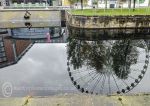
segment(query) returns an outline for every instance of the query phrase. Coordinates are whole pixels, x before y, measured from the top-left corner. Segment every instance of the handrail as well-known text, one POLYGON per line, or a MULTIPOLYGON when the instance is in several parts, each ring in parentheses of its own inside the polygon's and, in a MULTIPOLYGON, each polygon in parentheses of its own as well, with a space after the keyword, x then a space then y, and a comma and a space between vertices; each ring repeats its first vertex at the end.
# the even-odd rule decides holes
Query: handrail
POLYGON ((66 10, 70 9, 70 6, 35 6, 29 5, 27 6, 5 6, 4 9, 41 9, 54 10, 66 10))

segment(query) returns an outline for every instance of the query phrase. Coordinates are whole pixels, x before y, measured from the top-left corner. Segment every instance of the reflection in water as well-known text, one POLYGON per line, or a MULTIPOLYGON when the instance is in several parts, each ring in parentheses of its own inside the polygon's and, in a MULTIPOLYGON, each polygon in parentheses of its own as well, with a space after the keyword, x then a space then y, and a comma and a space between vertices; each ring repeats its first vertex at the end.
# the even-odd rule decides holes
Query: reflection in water
POLYGON ((68 70, 70 78, 77 89, 78 89, 82 92, 90 93, 103 94, 109 93, 110 94, 115 92, 119 94, 128 92, 132 89, 140 82, 144 75, 147 69, 149 58, 147 43, 145 40, 133 40, 129 39, 115 40, 96 40, 92 41, 90 38, 90 40, 82 39, 78 36, 71 35, 68 39, 67 51, 68 55, 68 70))
MULTIPOLYGON (((82 92, 94 94, 107 94, 118 93, 118 94, 122 93, 126 93, 133 89, 141 80, 144 76, 149 62, 149 55, 148 44, 147 40, 140 39, 136 36, 139 40, 126 39, 122 39, 117 36, 114 37, 114 34, 108 32, 107 37, 103 37, 108 30, 97 32, 99 33, 93 33, 97 36, 91 36, 89 32, 87 37, 84 29, 84 31, 79 30, 79 34, 77 30, 69 30, 70 35, 68 39, 67 48, 68 61, 67 64, 68 68, 69 76, 72 82, 77 89, 82 92), (101 37, 97 34, 102 34, 101 37), (101 32, 105 32, 103 34, 101 32)), ((1 36, 0 40, 1 42, 0 51, 1 49, 0 67, 4 67, 18 62, 18 61, 29 49, 34 43, 39 42, 47 42, 46 34, 50 36, 51 43, 62 43, 66 42, 67 35, 65 35, 66 31, 59 28, 19 28, 15 29, 10 29, 8 32, 11 32, 11 35, 7 35, 5 30, 5 35, 1 36)), ((37 70, 40 69, 39 72, 42 70, 50 70, 53 66, 52 62, 58 59, 52 60, 53 55, 50 59, 46 57, 51 54, 50 53, 59 55, 50 50, 47 55, 42 57, 43 61, 47 60, 43 65, 48 64, 41 68, 36 68, 37 70), (42 69, 48 66, 51 61, 51 67, 44 69, 42 69)), ((33 54, 30 58, 32 61, 33 54)), ((64 63, 64 60, 60 60, 63 62, 60 64, 64 63)), ((52 79, 52 73, 50 73, 51 77, 52 79)), ((149 37, 146 34, 145 37, 149 37)), ((40 57, 41 54, 36 57, 40 57)), ((124 33, 124 38, 126 36, 124 33)), ((35 60, 35 65, 37 62, 35 60)), ((42 62, 41 60, 38 62, 42 62)))
POLYGON ((0 37, 0 53, 1 51, 0 56, 0 68, 11 65, 17 63, 20 58, 27 52, 32 45, 33 43, 31 41, 27 40, 21 40, 9 39, 9 37, 2 37, 4 36, 0 37))
POLYGON ((0 29, 0 34, 4 34, 8 33, 7 29, 0 29))
POLYGON ((16 28, 12 29, 0 29, 0 35, 1 33, 0 42, 0 68, 4 67, 9 66, 18 62, 27 51, 31 48, 34 43, 59 43, 66 42, 66 37, 64 36, 65 32, 65 29, 55 28, 21 28, 16 28))
POLYGON ((114 28, 102 29, 85 29, 72 27, 68 27, 69 33, 71 36, 78 37, 78 39, 94 40, 107 40, 111 39, 109 40, 115 39, 113 40, 117 39, 115 40, 120 39, 128 39, 126 38, 131 39, 150 39, 150 28, 125 28, 126 29, 119 28, 121 29, 116 28, 112 29, 114 28))
MULTIPOLYGON (((67 70, 66 71, 67 63, 66 44, 61 44, 39 43, 34 43, 34 44, 28 52, 21 58, 17 64, 9 66, 10 67, 1 68, 0 71, 0 88, 6 82, 10 82, 12 85, 14 89, 13 89, 11 97, 23 97, 28 95, 37 96, 47 96, 64 94, 69 93, 80 93, 74 86, 70 80, 67 70)), ((2 91, 0 91, 0 97, 4 97, 2 93, 2 91)))
POLYGON ((52 40, 54 39, 61 40, 57 43, 65 42, 63 41, 63 37, 65 33, 65 28, 55 27, 54 29, 53 27, 51 28, 46 27, 48 28, 32 28, 30 27, 30 23, 28 22, 26 23, 25 23, 27 27, 28 28, 19 28, 9 29, 9 32, 12 34, 10 35, 12 38, 19 39, 26 39, 30 40, 28 39, 32 40, 30 39, 34 40, 43 39, 43 40, 47 38, 47 34, 48 32, 52 40))
POLYGON ((33 25, 29 22, 25 22, 25 25, 29 30, 32 26, 33 25))
POLYGON ((113 70, 117 76, 118 77, 122 79, 124 79, 128 78, 128 74, 130 73, 130 69, 131 65, 136 64, 137 64, 138 54, 139 56, 138 52, 137 47, 133 45, 136 45, 137 42, 129 40, 119 40, 121 41, 117 41, 113 44, 112 48, 112 52, 111 54, 113 63, 112 66, 113 70))

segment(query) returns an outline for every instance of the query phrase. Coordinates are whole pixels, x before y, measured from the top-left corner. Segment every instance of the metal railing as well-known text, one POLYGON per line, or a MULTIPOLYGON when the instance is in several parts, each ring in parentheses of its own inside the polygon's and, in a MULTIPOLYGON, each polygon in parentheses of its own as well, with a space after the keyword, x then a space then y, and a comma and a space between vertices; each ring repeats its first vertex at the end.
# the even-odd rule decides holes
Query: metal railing
POLYGON ((34 3, 36 4, 29 3, 27 4, 23 3, 19 4, 15 3, 13 4, 12 4, 9 6, 4 6, 4 9, 44 9, 57 10, 66 10, 70 9, 70 6, 49 6, 48 4, 42 3, 34 3))

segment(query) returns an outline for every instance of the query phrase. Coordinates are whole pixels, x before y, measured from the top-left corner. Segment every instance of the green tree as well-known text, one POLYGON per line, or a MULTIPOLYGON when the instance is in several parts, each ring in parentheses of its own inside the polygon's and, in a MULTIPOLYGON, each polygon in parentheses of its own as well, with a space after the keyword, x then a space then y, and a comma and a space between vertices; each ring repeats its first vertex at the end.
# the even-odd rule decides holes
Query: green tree
POLYGON ((70 4, 73 4, 79 2, 79 0, 69 0, 70 4))
POLYGON ((93 68, 98 72, 100 72, 103 67, 103 63, 104 64, 106 59, 105 58, 105 48, 102 41, 93 41, 89 42, 84 40, 80 40, 69 38, 69 42, 67 46, 68 49, 67 50, 68 56, 70 60, 72 65, 73 65, 74 69, 76 69, 80 68, 84 65, 90 66, 89 67, 89 68, 93 68))
POLYGON ((97 72, 101 72, 101 70, 102 70, 104 65, 106 62, 106 56, 105 58, 106 54, 105 56, 106 50, 106 49, 104 45, 103 41, 94 41, 92 42, 91 42, 89 46, 91 48, 87 49, 89 50, 88 54, 89 53, 87 57, 86 56, 87 60, 87 65, 88 65, 92 68, 94 68, 97 72))
POLYGON ((72 39, 70 36, 68 39, 69 44, 68 42, 67 48, 68 47, 67 51, 69 60, 71 60, 71 64, 73 64, 74 69, 77 69, 81 67, 83 63, 81 58, 79 52, 76 51, 79 51, 78 40, 76 39, 72 39))
POLYGON ((131 40, 120 40, 118 41, 113 44, 112 51, 111 56, 112 54, 113 62, 113 67, 112 65, 113 70, 118 78, 124 79, 128 78, 128 74, 130 73, 130 67, 132 64, 136 64, 137 63, 138 53, 136 47, 132 46, 132 44, 131 40))
POLYGON ((70 4, 73 5, 75 3, 80 2, 81 4, 81 9, 83 9, 83 3, 87 3, 87 0, 69 0, 70 4))
POLYGON ((87 0, 83 0, 79 1, 81 2, 81 9, 83 9, 83 4, 86 4, 87 2, 87 0))
POLYGON ((70 36, 68 40, 69 42, 67 46, 67 51, 70 62, 75 70, 84 67, 82 66, 86 66, 90 69, 94 69, 99 73, 104 74, 108 72, 106 71, 114 73, 117 77, 121 79, 125 79, 129 77, 128 76, 131 70, 130 69, 131 65, 135 64, 137 63, 138 53, 136 46, 133 46, 133 44, 140 46, 140 44, 137 44, 131 40, 120 40, 113 42, 115 41, 106 41, 98 40, 96 41, 80 40, 79 37, 70 36))

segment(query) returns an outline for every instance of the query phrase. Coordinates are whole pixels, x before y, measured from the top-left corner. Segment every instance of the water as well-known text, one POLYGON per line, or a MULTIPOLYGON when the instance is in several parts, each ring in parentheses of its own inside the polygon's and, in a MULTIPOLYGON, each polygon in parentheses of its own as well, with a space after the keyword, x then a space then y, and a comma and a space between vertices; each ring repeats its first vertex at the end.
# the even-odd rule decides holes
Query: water
POLYGON ((126 31, 117 29, 113 30, 87 30, 70 28, 44 28, 39 30, 34 28, 29 30, 27 29, 20 29, 8 30, 9 33, 4 35, 1 38, 1 60, 0 67, 1 65, 0 74, 0 86, 2 90, 0 93, 0 97, 9 96, 14 97, 30 95, 37 96, 46 96, 58 94, 71 93, 80 93, 99 94, 101 95, 106 94, 135 93, 146 92, 146 93, 150 91, 150 85, 148 84, 150 72, 149 71, 149 39, 149 29, 145 29, 144 36, 141 32, 141 30, 135 33, 135 29, 130 30, 126 31), (51 40, 49 42, 46 35, 49 32, 51 40), (43 38, 38 39, 39 36, 43 38), (36 37, 31 37, 30 35, 34 36, 36 37))
POLYGON ((13 88, 17 90, 13 90, 12 96, 24 96, 28 95, 45 96, 69 92, 72 93, 77 91, 70 81, 67 71, 67 67, 66 65, 67 61, 66 54, 66 44, 37 44, 39 43, 35 44, 32 47, 18 63, 5 68, 1 69, 0 79, 1 81, 1 85, 6 82, 10 82, 15 88, 13 88))

